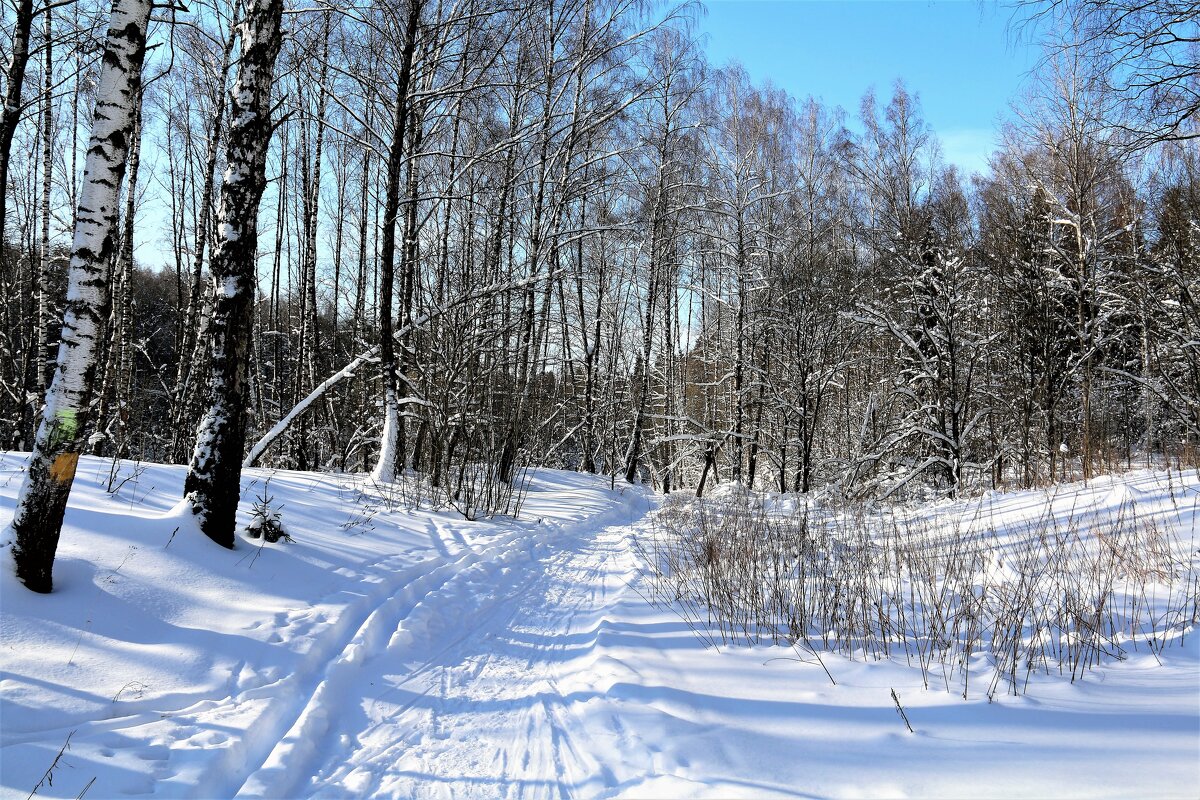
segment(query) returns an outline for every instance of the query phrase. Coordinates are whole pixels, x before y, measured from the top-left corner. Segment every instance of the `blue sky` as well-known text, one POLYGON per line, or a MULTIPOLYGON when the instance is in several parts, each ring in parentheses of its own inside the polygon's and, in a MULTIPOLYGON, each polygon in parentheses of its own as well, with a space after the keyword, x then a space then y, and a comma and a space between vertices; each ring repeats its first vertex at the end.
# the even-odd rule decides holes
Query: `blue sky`
POLYGON ((886 103, 896 79, 902 78, 910 91, 919 94, 925 117, 941 140, 945 158, 969 172, 986 170, 986 156, 994 147, 1000 120, 1008 114, 1008 102, 1018 93, 1037 60, 1037 51, 1008 30, 1011 9, 989 0, 705 0, 709 13, 700 15, 699 26, 711 62, 719 66, 733 59, 741 62, 756 82, 770 81, 798 98, 814 95, 830 105, 839 105, 856 118, 862 94, 873 85, 881 102, 886 103))

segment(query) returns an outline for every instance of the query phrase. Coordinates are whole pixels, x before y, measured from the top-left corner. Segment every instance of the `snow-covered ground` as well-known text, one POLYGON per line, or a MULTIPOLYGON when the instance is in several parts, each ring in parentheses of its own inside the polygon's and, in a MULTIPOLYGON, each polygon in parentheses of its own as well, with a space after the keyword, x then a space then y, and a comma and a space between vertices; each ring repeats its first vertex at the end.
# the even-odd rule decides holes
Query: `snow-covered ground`
MULTIPOLYGON (((125 463, 113 482, 107 460, 83 459, 64 528, 52 596, 33 596, 15 581, 6 553, 0 583, 3 623, 0 635, 0 797, 75 797, 88 786, 86 797, 769 797, 1101 797, 1194 797, 1200 784, 1200 645, 1191 631, 1156 655, 1144 650, 1087 672, 1080 682, 1041 676, 1019 697, 924 690, 919 671, 903 663, 824 656, 836 686, 819 666, 783 646, 707 648, 672 607, 652 604, 635 538, 646 530, 659 502, 639 489, 611 490, 605 479, 551 471, 536 471, 519 520, 468 521, 451 511, 407 510, 403 491, 390 496, 356 477, 252 470, 245 478, 244 509, 267 486, 295 543, 269 544, 243 538, 233 552, 210 545, 175 509, 183 468, 125 463), (891 697, 897 693, 916 733, 908 734, 891 697)), ((1175 527, 1192 549, 1197 477, 1145 472, 1057 490, 1054 507, 1099 508, 1136 498, 1141 512, 1175 527)), ((1047 494, 1029 492, 989 498, 986 513, 1012 527, 1045 513, 1047 494)), ((24 456, 0 454, 0 526, 10 520, 24 456)), ((961 506, 942 505, 927 514, 962 516, 961 506)))

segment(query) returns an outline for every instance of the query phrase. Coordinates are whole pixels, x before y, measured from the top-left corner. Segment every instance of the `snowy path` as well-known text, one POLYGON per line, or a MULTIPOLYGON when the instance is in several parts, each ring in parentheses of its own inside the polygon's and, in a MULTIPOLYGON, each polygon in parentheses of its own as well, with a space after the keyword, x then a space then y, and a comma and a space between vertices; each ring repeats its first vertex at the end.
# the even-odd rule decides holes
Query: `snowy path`
POLYGON ((247 796, 544 797, 594 796, 612 777, 589 753, 591 744, 572 741, 577 724, 565 720, 573 705, 585 701, 574 679, 569 699, 561 681, 585 674, 590 681, 605 675, 588 659, 605 632, 604 611, 626 591, 634 570, 622 525, 587 534, 570 533, 529 553, 514 547, 496 559, 464 569, 429 593, 398 626, 399 633, 322 697, 314 697, 302 718, 242 790, 247 796), (326 702, 336 706, 338 715, 306 728, 305 718, 321 715, 326 702))
MULTIPOLYGON (((213 797, 382 794, 400 797, 422 793, 420 773, 439 752, 452 772, 470 762, 471 748, 493 760, 486 738, 509 745, 499 777, 525 775, 530 785, 568 768, 551 725, 535 730, 532 719, 549 705, 520 710, 514 692, 550 692, 559 674, 562 635, 600 617, 608 599, 623 591, 633 563, 621 539, 651 506, 640 493, 611 493, 607 481, 548 473, 534 481, 520 521, 469 522, 452 513, 410 512, 393 505, 377 512, 367 532, 348 537, 344 526, 364 515, 344 481, 278 472, 271 488, 286 501, 298 545, 213 552, 202 539, 173 534, 169 499, 145 494, 122 510, 120 533, 129 538, 126 561, 105 569, 119 499, 86 487, 68 523, 54 596, 34 598, 10 580, 2 584, 5 618, 0 703, 3 739, 0 796, 26 796, 69 734, 71 747, 52 786, 42 784, 38 796, 73 796, 92 774, 103 796, 213 797), (496 727, 481 732, 475 710, 496 708, 496 727)), ((140 479, 149 489, 178 481, 177 469, 154 467, 140 479)))

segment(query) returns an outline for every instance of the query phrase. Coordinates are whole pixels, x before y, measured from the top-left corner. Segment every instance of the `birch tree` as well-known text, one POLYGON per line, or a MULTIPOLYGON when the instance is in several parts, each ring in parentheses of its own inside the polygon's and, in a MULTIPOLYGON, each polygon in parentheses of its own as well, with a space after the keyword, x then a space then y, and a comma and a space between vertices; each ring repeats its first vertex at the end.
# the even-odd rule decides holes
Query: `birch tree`
POLYGON ((208 383, 208 410, 201 421, 184 488, 186 499, 205 534, 216 543, 231 549, 235 541, 235 516, 240 495, 240 478, 246 437, 248 353, 255 293, 259 206, 266 183, 266 157, 272 130, 270 105, 275 63, 281 46, 282 0, 249 0, 240 23, 241 52, 238 75, 230 95, 231 122, 227 136, 226 170, 222 181, 216 221, 218 237, 211 264, 213 276, 213 314, 208 333, 211 367, 208 383))
POLYGON ((411 106, 409 94, 423 0, 409 0, 399 54, 400 66, 395 85, 392 138, 388 151, 385 193, 379 260, 380 268, 380 297, 379 312, 380 362, 384 385, 384 425, 380 453, 371 476, 378 482, 389 482, 394 478, 397 462, 401 455, 401 420, 399 410, 397 359, 393 337, 393 297, 396 244, 395 233, 400 207, 401 172, 405 153, 404 146, 411 106))
POLYGON ((44 593, 52 591, 52 569, 63 518, 79 458, 88 416, 109 289, 109 268, 117 248, 120 193, 125 174, 128 150, 141 98, 141 73, 146 50, 146 37, 152 6, 151 0, 113 0, 104 56, 101 64, 93 121, 75 223, 66 306, 56 366, 12 525, 15 535, 14 555, 19 579, 31 590, 44 593))

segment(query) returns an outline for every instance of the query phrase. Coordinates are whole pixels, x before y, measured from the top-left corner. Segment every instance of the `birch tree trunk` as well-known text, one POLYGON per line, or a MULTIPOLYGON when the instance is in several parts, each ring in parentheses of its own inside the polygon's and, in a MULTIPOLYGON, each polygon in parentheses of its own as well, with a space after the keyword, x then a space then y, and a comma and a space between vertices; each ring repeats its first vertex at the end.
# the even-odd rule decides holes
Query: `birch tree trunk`
POLYGON ((108 303, 108 274, 117 243, 118 208, 131 135, 141 94, 141 73, 146 47, 146 33, 152 6, 151 0, 113 0, 105 51, 101 64, 92 127, 75 225, 62 334, 54 376, 47 394, 44 412, 12 525, 16 536, 14 552, 18 578, 31 590, 44 593, 52 590, 52 569, 63 518, 78 460, 95 377, 97 349, 103 333, 102 311, 108 303))
POLYGON ((266 158, 272 129, 270 103, 275 63, 281 46, 282 0, 249 0, 240 26, 241 54, 239 74, 230 95, 231 121, 227 141, 227 165, 221 186, 217 215, 218 240, 210 262, 214 280, 213 315, 208 331, 211 357, 208 410, 201 422, 184 487, 185 497, 206 536, 226 548, 234 547, 235 516, 240 495, 240 479, 245 442, 248 352, 254 297, 259 205, 265 186, 266 158))

